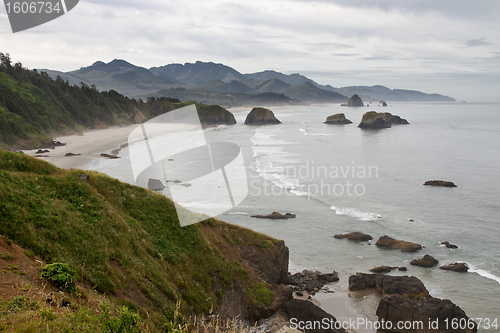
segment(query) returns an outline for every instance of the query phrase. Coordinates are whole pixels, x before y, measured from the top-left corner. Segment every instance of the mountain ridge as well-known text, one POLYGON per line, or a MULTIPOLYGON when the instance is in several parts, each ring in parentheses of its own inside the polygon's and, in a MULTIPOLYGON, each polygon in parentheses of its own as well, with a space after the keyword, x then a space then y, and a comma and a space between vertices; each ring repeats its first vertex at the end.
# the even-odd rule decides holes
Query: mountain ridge
MULTIPOLYGON (((203 89, 208 99, 203 102, 216 103, 220 98, 209 100, 210 92, 246 94, 272 93, 283 94, 289 98, 298 100, 302 102, 346 102, 349 96, 357 94, 366 100, 407 101, 430 101, 453 102, 454 98, 434 93, 430 94, 412 90, 400 89, 391 89, 382 85, 368 86, 351 86, 336 88, 329 85, 322 85, 307 77, 298 73, 286 74, 271 70, 265 70, 260 72, 243 74, 234 68, 220 63, 196 61, 195 63, 174 63, 157 67, 143 68, 121 59, 115 59, 107 63, 96 61, 90 66, 69 72, 47 71, 50 76, 54 78, 58 75, 64 79, 73 82, 80 80, 88 85, 95 84, 99 90, 115 90, 129 97, 145 99, 150 96, 161 96, 161 93, 167 91, 175 93, 174 88, 196 89, 191 96, 183 92, 183 98, 192 99, 203 89)), ((231 103, 223 106, 235 106, 239 104, 233 98, 231 103)), ((181 98, 180 95, 173 95, 172 98, 181 98)), ((249 99, 245 97, 242 101, 249 99)))

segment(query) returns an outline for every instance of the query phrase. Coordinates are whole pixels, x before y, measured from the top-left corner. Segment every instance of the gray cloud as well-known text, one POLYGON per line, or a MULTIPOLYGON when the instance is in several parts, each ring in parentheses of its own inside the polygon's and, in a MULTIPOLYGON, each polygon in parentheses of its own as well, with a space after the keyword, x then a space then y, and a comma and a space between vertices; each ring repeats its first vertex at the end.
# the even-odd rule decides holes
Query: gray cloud
POLYGON ((491 45, 491 43, 487 42, 486 43, 486 38, 482 38, 478 39, 472 39, 465 42, 465 45, 468 47, 474 47, 478 46, 491 45))

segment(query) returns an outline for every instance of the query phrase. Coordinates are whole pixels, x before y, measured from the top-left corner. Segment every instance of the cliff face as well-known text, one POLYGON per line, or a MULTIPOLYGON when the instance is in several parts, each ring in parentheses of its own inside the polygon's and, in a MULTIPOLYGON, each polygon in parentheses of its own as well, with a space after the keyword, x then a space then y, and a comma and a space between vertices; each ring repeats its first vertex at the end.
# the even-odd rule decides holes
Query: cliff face
POLYGON ((276 124, 280 124, 281 122, 275 117, 273 112, 270 110, 265 108, 257 107, 252 109, 250 113, 246 116, 245 124, 250 125, 257 125, 276 124))

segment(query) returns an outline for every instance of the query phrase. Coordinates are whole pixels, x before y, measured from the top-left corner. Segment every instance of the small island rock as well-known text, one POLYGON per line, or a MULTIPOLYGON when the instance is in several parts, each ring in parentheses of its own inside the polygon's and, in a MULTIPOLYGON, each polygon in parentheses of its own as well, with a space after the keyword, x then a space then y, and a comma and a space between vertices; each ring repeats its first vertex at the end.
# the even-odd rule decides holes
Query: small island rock
POLYGON ((410 124, 407 120, 402 118, 399 116, 386 112, 379 113, 375 111, 369 111, 363 115, 362 119, 358 127, 363 128, 375 128, 373 129, 382 128, 388 128, 392 126, 390 125, 397 124, 410 124))
POLYGON ((423 267, 433 267, 438 264, 438 260, 431 256, 426 254, 423 258, 417 259, 412 260, 410 263, 411 265, 423 267))
POLYGON ((355 94, 348 100, 347 105, 349 107, 363 107, 364 105, 361 98, 356 94, 355 94))
POLYGON ((351 120, 347 119, 346 118, 344 113, 340 113, 338 114, 332 115, 327 117, 326 121, 323 123, 328 124, 333 124, 337 125, 346 124, 351 124, 352 122, 351 120))
POLYGON ((295 218, 296 216, 296 215, 291 213, 281 214, 278 212, 273 212, 273 213, 266 215, 251 215, 251 217, 258 218, 278 219, 286 219, 295 218))
POLYGON ((273 112, 270 110, 265 108, 257 107, 252 109, 250 113, 248 114, 244 123, 244 124, 251 125, 257 125, 276 124, 280 124, 281 122, 275 117, 273 112))
POLYGON ((392 271, 394 267, 388 266, 382 265, 384 266, 380 266, 370 269, 370 272, 377 273, 388 273, 392 271))
POLYGON ((431 181, 426 181, 423 185, 429 186, 448 187, 459 187, 453 183, 449 181, 435 180, 429 180, 431 181))
POLYGON ((391 249, 398 249, 403 252, 416 252, 422 249, 422 246, 418 244, 410 242, 403 241, 401 240, 397 240, 386 235, 379 237, 375 245, 377 245, 375 246, 391 249))
POLYGON ((447 248, 451 249, 455 249, 459 248, 458 246, 450 243, 446 241, 442 241, 444 242, 441 242, 441 244, 446 246, 447 248))
POLYGON ((334 238, 338 239, 342 239, 347 238, 348 240, 361 241, 368 241, 373 239, 373 237, 367 234, 365 234, 361 232, 350 232, 352 233, 342 234, 337 234, 333 236, 334 238))
POLYGON ((451 264, 438 267, 444 270, 451 270, 457 272, 467 272, 469 269, 468 265, 465 263, 457 263, 459 262, 451 264))

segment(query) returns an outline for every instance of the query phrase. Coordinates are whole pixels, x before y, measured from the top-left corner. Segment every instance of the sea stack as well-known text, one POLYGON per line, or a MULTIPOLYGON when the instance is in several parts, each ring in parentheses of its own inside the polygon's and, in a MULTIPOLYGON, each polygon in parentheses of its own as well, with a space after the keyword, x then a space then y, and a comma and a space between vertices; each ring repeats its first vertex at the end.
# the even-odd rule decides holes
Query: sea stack
POLYGON ((203 128, 214 127, 220 125, 233 125, 237 123, 234 116, 232 113, 218 105, 197 105, 197 111, 199 116, 200 122, 203 128))
POLYGON ((344 113, 340 113, 338 114, 332 115, 327 117, 326 121, 323 123, 328 124, 333 124, 337 125, 346 124, 350 124, 353 122, 348 119, 347 120, 344 113))
POLYGON ((363 107, 364 105, 361 98, 356 94, 355 94, 348 100, 347 105, 349 107, 363 107))
POLYGON ((276 124, 280 124, 281 122, 275 117, 273 112, 266 108, 256 107, 251 110, 251 111, 247 116, 245 121, 244 124, 251 125, 259 125, 276 124))
POLYGON ((363 115, 362 119, 358 127, 363 128, 370 128, 374 129, 383 128, 388 128, 392 126, 390 125, 397 124, 410 124, 407 120, 400 117, 387 112, 383 113, 379 113, 375 111, 369 111, 363 115))

